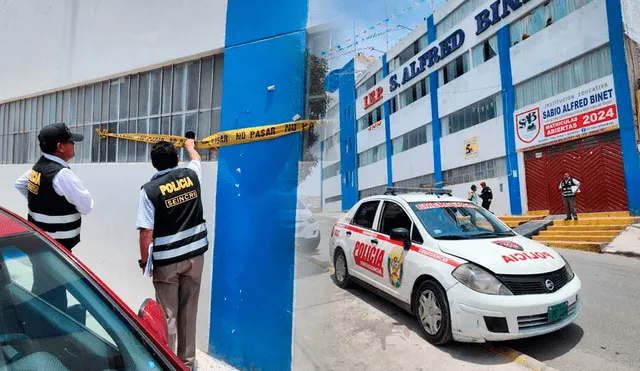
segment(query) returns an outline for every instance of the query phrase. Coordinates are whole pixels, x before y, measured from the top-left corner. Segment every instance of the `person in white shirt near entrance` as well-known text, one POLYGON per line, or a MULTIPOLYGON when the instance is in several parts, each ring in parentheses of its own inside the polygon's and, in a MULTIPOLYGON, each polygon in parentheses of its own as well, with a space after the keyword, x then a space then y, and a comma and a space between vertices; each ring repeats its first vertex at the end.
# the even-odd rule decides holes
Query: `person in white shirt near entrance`
POLYGON ((563 201, 566 212, 566 220, 572 220, 572 216, 574 220, 578 220, 576 205, 576 195, 579 191, 580 183, 577 179, 573 178, 569 173, 565 173, 563 179, 560 183, 559 188, 562 193, 563 201))

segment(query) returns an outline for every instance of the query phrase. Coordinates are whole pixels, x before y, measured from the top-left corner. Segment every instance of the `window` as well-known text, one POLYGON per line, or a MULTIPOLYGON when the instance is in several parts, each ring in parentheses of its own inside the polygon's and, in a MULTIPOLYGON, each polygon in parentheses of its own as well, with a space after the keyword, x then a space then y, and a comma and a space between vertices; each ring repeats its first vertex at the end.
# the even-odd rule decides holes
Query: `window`
POLYGON ((434 186, 434 174, 426 174, 428 175, 423 175, 416 177, 394 182, 394 187, 418 187, 421 185, 425 184, 430 186, 434 186))
POLYGON ((323 179, 327 179, 340 175, 340 162, 337 162, 327 167, 322 169, 322 177, 323 179))
MULTIPOLYGON (((223 55, 219 54, 179 64, 108 80, 0 105, 0 162, 17 164, 34 163, 41 154, 36 136, 45 125, 63 120, 75 132, 85 135, 85 140, 76 144, 76 155, 70 163, 111 162, 147 162, 150 146, 146 143, 112 138, 100 139, 95 129, 107 129, 113 133, 157 133, 183 135, 187 131, 195 131, 198 138, 204 138, 219 131, 222 89, 223 55)), ((215 160, 215 151, 198 150, 204 160, 215 160)), ((186 152, 180 150, 182 159, 188 158, 186 152)))
POLYGON ((383 107, 382 105, 372 110, 366 114, 358 120, 358 131, 361 131, 365 129, 383 119, 383 107))
POLYGON ((455 26, 480 7, 484 3, 486 3, 486 0, 468 0, 463 2, 460 6, 450 13, 444 18, 436 25, 437 35, 448 35, 450 30, 452 30, 455 26))
POLYGON ((325 198, 325 204, 328 203, 336 202, 341 201, 341 195, 336 195, 338 196, 334 196, 325 198))
MULTIPOLYGON (((469 202, 450 202, 448 206, 446 202, 423 202, 421 203, 411 203, 410 206, 416 214, 419 220, 431 236, 436 239, 449 240, 461 240, 487 238, 493 238, 515 236, 514 232, 510 231, 507 226, 489 211, 483 208, 469 202)), ((470 249, 474 245, 468 245, 470 249)))
POLYGON ((387 187, 386 185, 383 185, 379 186, 373 187, 366 189, 360 190, 359 193, 359 199, 360 199, 371 196, 384 194, 386 191, 387 187))
POLYGON ((9 350, 13 355, 5 360, 9 369, 43 369, 43 365, 47 365, 46 369, 67 369, 74 370, 85 369, 90 364, 93 369, 144 369, 150 367, 161 369, 164 362, 150 342, 116 304, 96 285, 67 259, 63 254, 55 250, 45 239, 34 233, 0 239, 0 293, 0 319, 1 333, 13 339, 4 351, 9 350))
POLYGON ((356 96, 359 97, 363 95, 369 90, 375 86, 376 84, 382 80, 382 71, 381 69, 377 71, 373 74, 373 75, 366 79, 363 84, 359 85, 356 89, 356 96))
POLYGON ((412 222, 410 218, 401 206, 393 202, 386 201, 384 204, 380 222, 379 232, 384 233, 382 234, 390 235, 392 230, 396 228, 403 228, 410 232, 412 229, 412 222))
POLYGON ((356 213, 353 219, 353 224, 364 228, 371 229, 375 218, 379 203, 379 201, 370 201, 362 204, 356 213))
POLYGON ((440 70, 439 75, 439 82, 440 86, 445 85, 466 73, 469 71, 469 53, 465 52, 454 60, 446 65, 440 70))
POLYGON ((475 68, 482 64, 486 62, 496 56, 498 52, 498 44, 497 35, 493 35, 493 36, 481 43, 472 48, 472 54, 473 64, 475 68))
POLYGON ((514 89, 516 110, 588 83, 592 81, 606 76, 612 74, 612 66, 609 46, 608 44, 563 65, 552 69, 544 73, 522 83, 516 85, 514 89))
POLYGON ((453 185, 477 181, 504 176, 506 176, 506 166, 505 157, 494 159, 444 171, 443 174, 444 182, 448 185, 453 185))
POLYGON ((361 167, 386 159, 386 143, 381 144, 374 147, 364 151, 358 155, 359 159, 359 167, 361 167))
POLYGON ((426 143, 432 141, 432 129, 431 123, 429 123, 411 131, 404 134, 392 140, 393 153, 394 155, 408 150, 426 143))
POLYGON ((391 114, 392 113, 409 105, 421 98, 429 94, 429 79, 428 77, 421 80, 415 84, 403 91, 398 95, 398 103, 396 107, 396 111, 392 106, 391 114))
POLYGON ((501 94, 496 94, 474 103, 453 113, 450 114, 442 119, 442 126, 443 136, 457 132, 471 127, 487 121, 499 116, 502 115, 502 105, 501 94))
POLYGON ((548 0, 526 15, 510 25, 510 41, 512 46, 515 45, 563 18, 575 11, 591 2, 593 0, 548 0))

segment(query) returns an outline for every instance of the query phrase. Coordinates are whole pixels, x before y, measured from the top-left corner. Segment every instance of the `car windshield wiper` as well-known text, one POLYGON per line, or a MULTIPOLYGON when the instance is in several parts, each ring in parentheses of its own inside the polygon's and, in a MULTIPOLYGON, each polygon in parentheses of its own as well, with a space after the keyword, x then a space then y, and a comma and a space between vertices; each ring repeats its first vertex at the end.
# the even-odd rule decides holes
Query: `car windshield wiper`
POLYGON ((477 234, 475 234, 468 237, 472 238, 492 238, 510 236, 514 236, 516 235, 511 232, 485 232, 477 234))
POLYGON ((433 238, 440 240, 459 240, 468 239, 471 237, 462 235, 444 234, 446 235, 441 235, 433 238))

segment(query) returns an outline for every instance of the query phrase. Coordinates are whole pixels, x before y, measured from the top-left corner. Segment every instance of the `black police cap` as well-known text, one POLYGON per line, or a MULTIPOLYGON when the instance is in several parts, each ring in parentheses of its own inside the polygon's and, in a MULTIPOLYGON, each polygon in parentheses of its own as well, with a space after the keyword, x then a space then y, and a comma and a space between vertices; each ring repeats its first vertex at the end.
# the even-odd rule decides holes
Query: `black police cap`
POLYGON ((38 136, 39 141, 44 144, 53 144, 69 142, 78 142, 83 141, 84 135, 80 134, 72 133, 65 123, 53 123, 44 127, 40 132, 38 136))

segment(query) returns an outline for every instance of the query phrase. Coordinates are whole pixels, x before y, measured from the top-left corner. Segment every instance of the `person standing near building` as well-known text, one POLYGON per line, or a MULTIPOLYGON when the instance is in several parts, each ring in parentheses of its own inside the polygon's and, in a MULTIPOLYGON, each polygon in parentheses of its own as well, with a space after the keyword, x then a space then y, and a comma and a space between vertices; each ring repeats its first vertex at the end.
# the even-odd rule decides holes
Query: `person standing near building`
POLYGON ((472 186, 471 184, 471 189, 469 193, 468 194, 468 200, 476 204, 478 204, 479 198, 477 192, 477 188, 475 184, 473 184, 472 186))
POLYGON ((203 207, 201 199, 201 159, 195 148, 194 139, 188 139, 184 146, 191 159, 187 167, 178 168, 178 152, 172 143, 164 141, 154 144, 151 151, 152 164, 158 172, 141 188, 137 223, 137 227, 140 231, 140 256, 139 265, 144 271, 148 258, 149 245, 153 243, 152 256, 152 275, 157 300, 162 307, 167 321, 169 346, 191 370, 195 364, 197 310, 204 259, 204 254, 208 249, 208 241, 206 223, 203 217, 203 207))
POLYGON ((565 220, 570 220, 574 217, 574 220, 578 220, 576 204, 576 195, 579 191, 580 183, 577 179, 573 178, 569 173, 565 173, 563 178, 560 183, 559 188, 561 192, 566 213, 566 217, 565 220))
POLYGON ((482 204, 481 206, 487 210, 490 210, 490 206, 492 202, 493 196, 491 188, 484 183, 484 181, 480 183, 482 190, 480 194, 480 198, 482 199, 482 204))
MULTIPOLYGON (((18 178, 14 185, 17 190, 27 198, 28 212, 28 220, 44 231, 70 252, 80 241, 81 215, 88 215, 94 207, 93 197, 70 167, 68 161, 75 156, 74 142, 83 141, 84 135, 72 133, 65 123, 54 123, 44 127, 38 135, 39 145, 43 154, 31 169, 18 178)), ((64 311, 68 308, 65 288, 59 285, 54 287, 55 281, 34 271, 34 285, 33 292, 42 296, 40 297, 64 311)))

